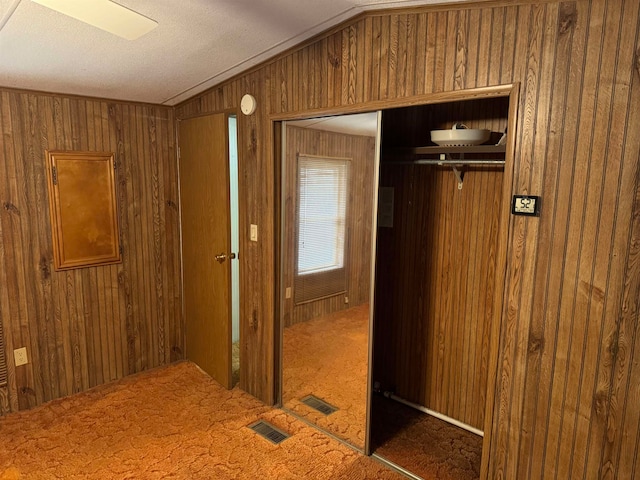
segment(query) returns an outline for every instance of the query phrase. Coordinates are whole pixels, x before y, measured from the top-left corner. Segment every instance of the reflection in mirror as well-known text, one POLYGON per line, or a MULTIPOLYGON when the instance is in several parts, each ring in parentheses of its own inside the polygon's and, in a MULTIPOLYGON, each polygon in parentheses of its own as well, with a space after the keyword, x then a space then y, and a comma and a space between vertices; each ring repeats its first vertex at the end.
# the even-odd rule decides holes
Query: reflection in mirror
POLYGON ((285 122, 283 141, 283 165, 282 298, 282 406, 293 413, 361 449, 365 446, 369 334, 372 227, 377 124, 377 113, 371 113, 285 122))

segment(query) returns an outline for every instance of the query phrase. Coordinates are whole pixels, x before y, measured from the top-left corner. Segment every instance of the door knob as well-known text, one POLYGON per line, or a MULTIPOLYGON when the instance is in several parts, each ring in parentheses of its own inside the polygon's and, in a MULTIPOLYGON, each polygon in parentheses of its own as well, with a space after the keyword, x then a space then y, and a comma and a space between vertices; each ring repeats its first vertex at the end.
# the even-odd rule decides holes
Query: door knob
POLYGON ((228 255, 222 253, 214 256, 215 260, 219 262, 220 264, 224 263, 227 258, 228 258, 231 260, 236 258, 236 254, 235 253, 231 253, 228 255))

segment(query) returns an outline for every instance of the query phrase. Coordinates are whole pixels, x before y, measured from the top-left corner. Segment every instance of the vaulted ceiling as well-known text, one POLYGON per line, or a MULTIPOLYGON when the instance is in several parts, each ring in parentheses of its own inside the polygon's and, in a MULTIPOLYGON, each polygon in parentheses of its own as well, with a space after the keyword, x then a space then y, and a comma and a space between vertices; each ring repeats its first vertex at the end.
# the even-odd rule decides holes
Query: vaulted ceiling
POLYGON ((439 3, 443 0, 121 0, 117 2, 158 22, 157 28, 135 40, 126 40, 28 0, 0 0, 0 86, 170 105, 174 105, 308 38, 365 10, 439 3))

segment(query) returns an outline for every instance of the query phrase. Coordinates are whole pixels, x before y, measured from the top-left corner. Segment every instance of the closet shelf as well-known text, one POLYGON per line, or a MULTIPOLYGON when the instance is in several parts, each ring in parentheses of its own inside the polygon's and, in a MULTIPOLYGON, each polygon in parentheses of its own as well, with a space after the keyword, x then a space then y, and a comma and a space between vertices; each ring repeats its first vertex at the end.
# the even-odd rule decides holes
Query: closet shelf
POLYGON ((453 165, 483 165, 487 166, 496 165, 505 165, 505 159, 463 159, 423 159, 415 160, 411 162, 401 162, 405 163, 431 165, 438 165, 442 166, 453 165))
POLYGON ((475 146, 433 146, 413 147, 413 153, 417 155, 431 155, 465 153, 474 154, 501 153, 506 153, 506 145, 477 145, 475 146))
POLYGON ((450 166, 458 181, 458 189, 462 191, 464 172, 462 169, 465 166, 502 166, 506 163, 504 155, 497 159, 481 158, 465 158, 465 154, 473 155, 477 154, 506 153, 506 145, 478 145, 476 146, 438 146, 418 147, 414 148, 414 154, 418 157, 422 155, 438 155, 438 159, 423 159, 419 158, 413 161, 414 164, 421 164, 445 166, 450 166), (452 158, 456 153, 459 158, 452 158))
POLYGON ((403 152, 405 158, 413 156, 416 159, 393 162, 388 163, 397 165, 408 164, 438 165, 442 166, 453 165, 499 166, 505 164, 506 145, 479 145, 477 146, 432 146, 414 147, 402 149, 395 149, 399 152, 403 152), (499 154, 491 158, 487 158, 487 154, 499 154), (483 157, 477 159, 476 155, 482 155, 483 157))
POLYGON ((417 158, 407 161, 388 162, 389 165, 427 165, 450 166, 457 179, 459 191, 463 188, 464 166, 505 166, 506 145, 477 145, 475 146, 428 146, 407 148, 403 150, 405 157, 412 154, 417 158), (495 156, 500 158, 468 158, 466 155, 473 157, 476 155, 481 155, 485 156, 487 154, 503 154, 495 156), (419 158, 425 156, 432 156, 438 158, 419 158))
POLYGON ((506 149, 506 145, 479 145, 475 146, 435 146, 417 147, 413 148, 413 152, 417 158, 410 163, 418 165, 427 165, 450 166, 458 181, 458 189, 462 191, 463 185, 464 173, 463 166, 504 166, 506 149), (502 154, 497 158, 465 158, 465 154, 473 156, 479 154, 495 154, 493 153, 502 154), (436 154, 438 158, 418 158, 421 156, 427 156, 436 154), (455 156, 459 158, 452 158, 455 156))

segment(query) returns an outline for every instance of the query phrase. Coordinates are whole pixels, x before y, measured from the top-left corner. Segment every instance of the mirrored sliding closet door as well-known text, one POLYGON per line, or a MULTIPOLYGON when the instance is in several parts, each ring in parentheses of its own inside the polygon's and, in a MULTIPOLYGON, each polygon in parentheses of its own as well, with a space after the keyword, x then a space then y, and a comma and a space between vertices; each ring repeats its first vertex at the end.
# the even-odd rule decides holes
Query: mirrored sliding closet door
POLYGON ((365 449, 367 405, 367 381, 369 362, 373 222, 377 177, 377 145, 378 113, 367 113, 284 122, 283 138, 281 297, 282 353, 282 406, 296 415, 360 449, 365 449))

